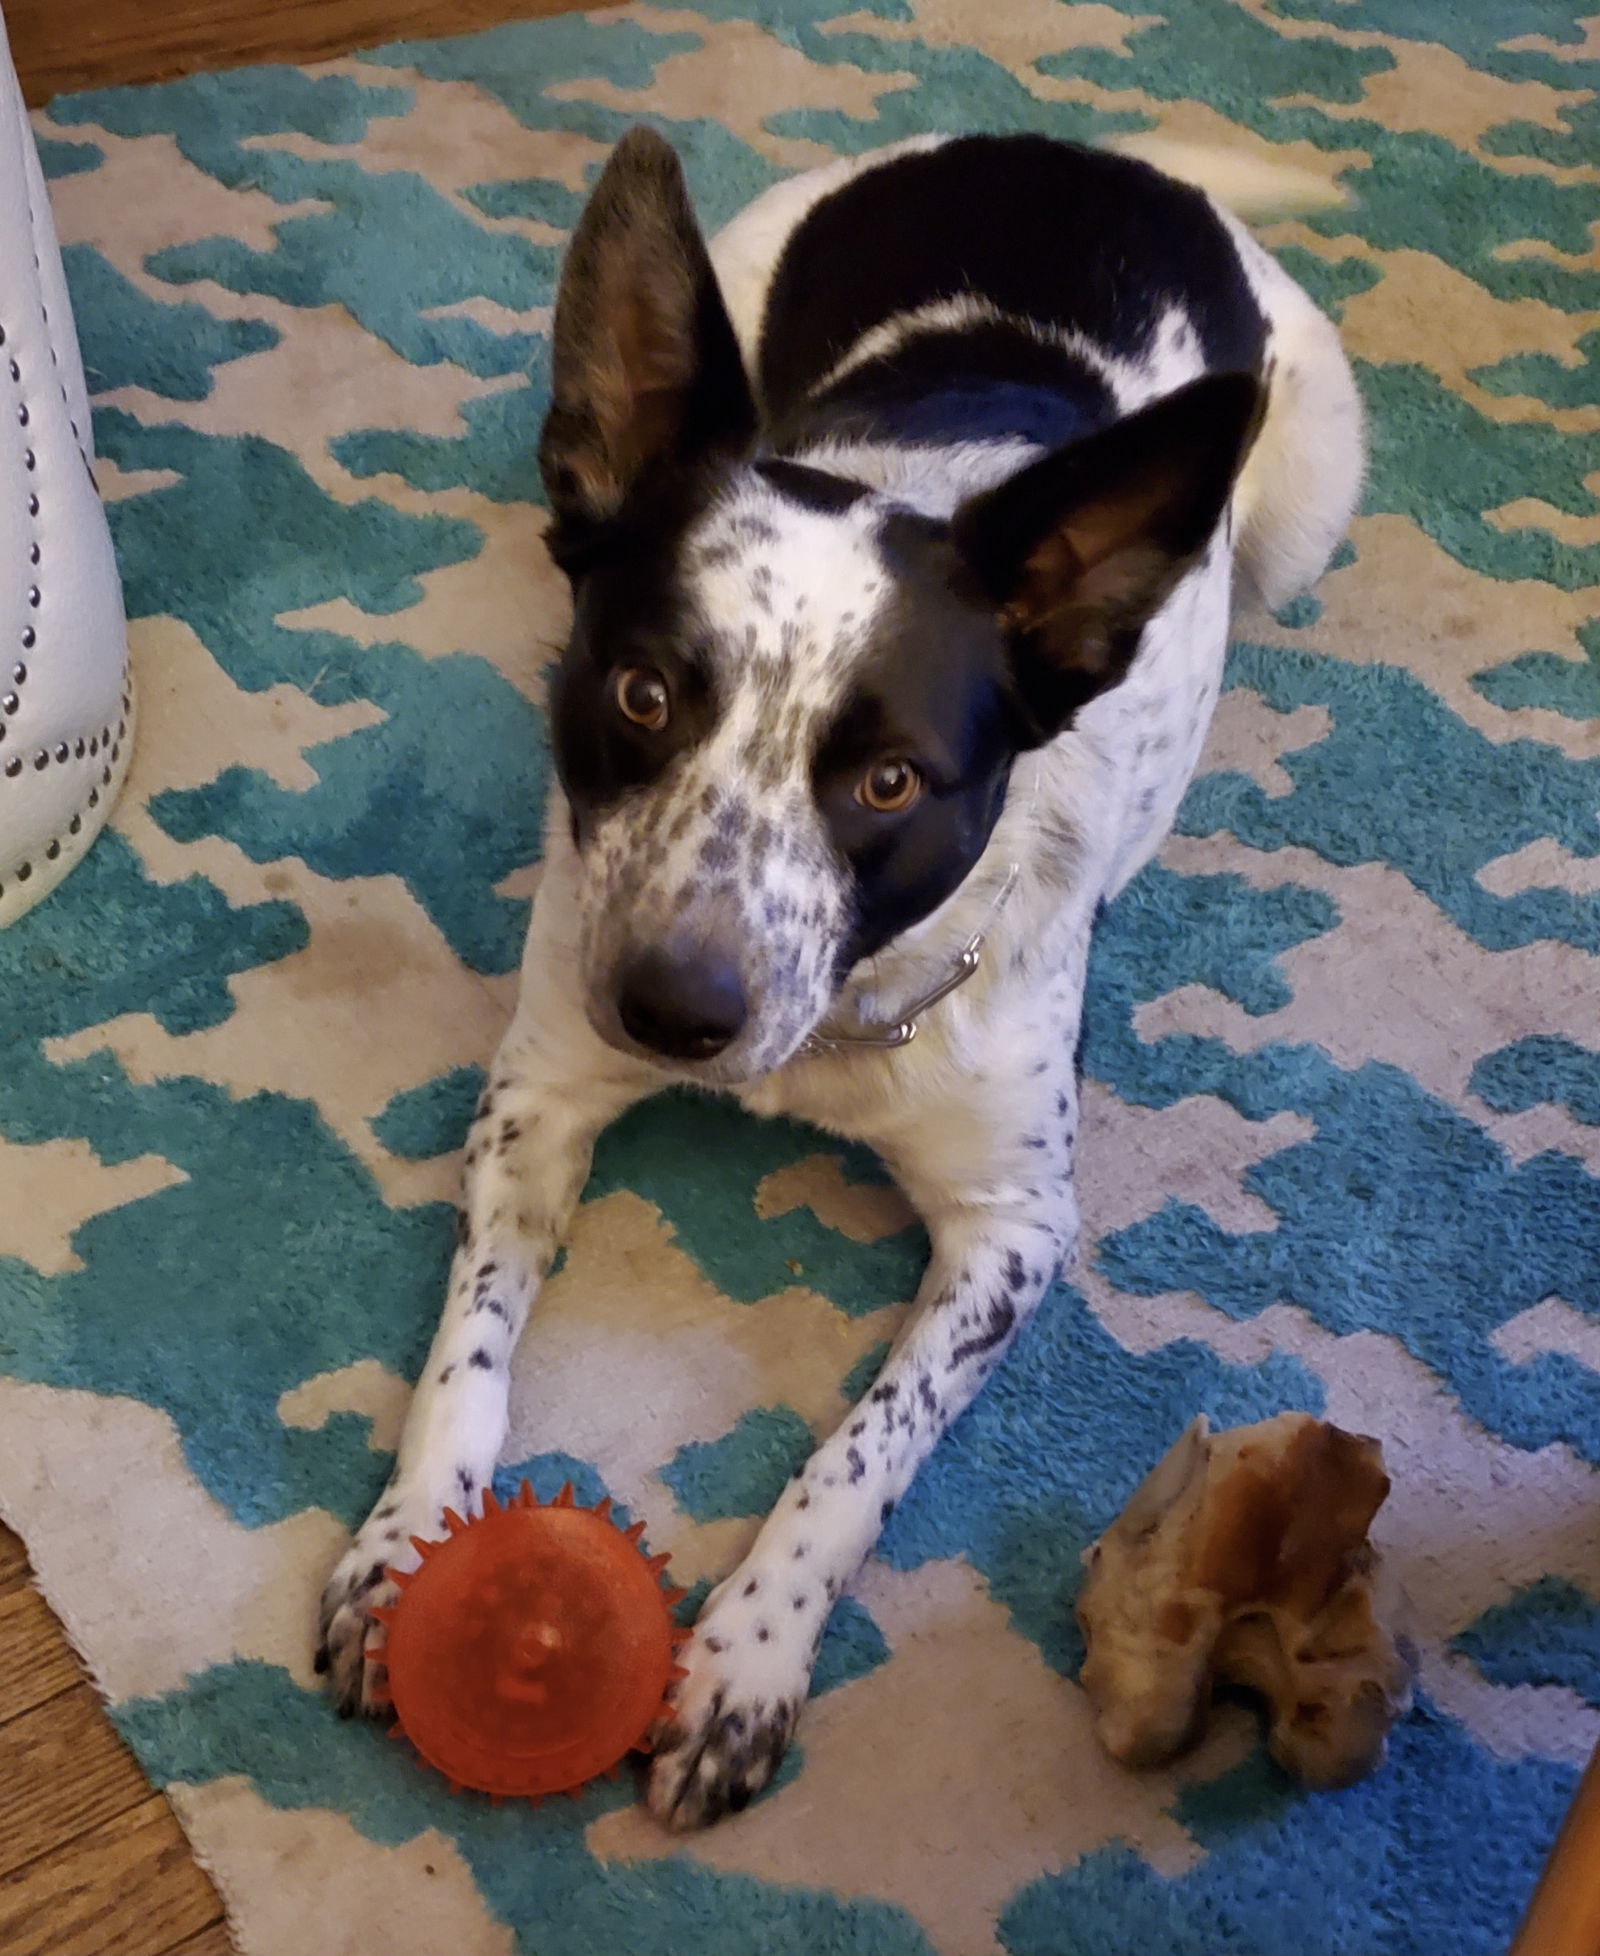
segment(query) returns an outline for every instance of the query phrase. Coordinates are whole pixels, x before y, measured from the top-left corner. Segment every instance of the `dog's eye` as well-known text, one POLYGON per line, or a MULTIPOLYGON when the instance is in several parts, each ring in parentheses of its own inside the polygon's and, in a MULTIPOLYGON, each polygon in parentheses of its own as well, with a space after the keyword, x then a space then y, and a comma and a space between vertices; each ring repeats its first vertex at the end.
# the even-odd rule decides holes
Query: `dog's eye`
POLYGON ((670 716, 670 692, 660 671, 647 667, 620 668, 614 676, 612 684, 613 697, 619 710, 627 720, 651 732, 663 730, 670 716))
POLYGON ((854 792, 856 801, 875 812, 892 813, 903 811, 914 803, 923 789, 923 777, 913 763, 897 758, 876 762, 859 781, 854 792))

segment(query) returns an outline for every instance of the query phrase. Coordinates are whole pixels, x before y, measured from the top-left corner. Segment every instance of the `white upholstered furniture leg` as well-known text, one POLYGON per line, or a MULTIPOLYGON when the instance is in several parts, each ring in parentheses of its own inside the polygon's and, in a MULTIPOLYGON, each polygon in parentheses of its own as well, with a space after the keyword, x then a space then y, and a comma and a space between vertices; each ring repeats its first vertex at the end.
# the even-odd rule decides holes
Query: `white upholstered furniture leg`
POLYGON ((129 762, 132 708, 121 595, 107 526, 90 471, 92 434, 81 364, 48 201, 9 51, 0 30, 0 927, 14 921, 54 887, 84 853, 107 817, 129 762))

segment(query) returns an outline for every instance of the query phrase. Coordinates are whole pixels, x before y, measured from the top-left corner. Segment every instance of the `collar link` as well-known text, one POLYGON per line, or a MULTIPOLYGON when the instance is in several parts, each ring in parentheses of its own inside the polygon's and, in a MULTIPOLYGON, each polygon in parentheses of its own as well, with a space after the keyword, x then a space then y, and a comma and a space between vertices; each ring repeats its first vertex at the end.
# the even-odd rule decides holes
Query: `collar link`
POLYGON ((954 965, 936 985, 910 1003, 897 1021, 865 1026, 857 1030, 819 1028, 809 1035, 799 1050, 798 1057, 859 1051, 888 1051, 906 1046, 916 1037, 923 1014, 969 981, 979 969, 986 940, 1020 876, 1020 864, 1011 863, 982 927, 968 940, 957 955, 954 965))

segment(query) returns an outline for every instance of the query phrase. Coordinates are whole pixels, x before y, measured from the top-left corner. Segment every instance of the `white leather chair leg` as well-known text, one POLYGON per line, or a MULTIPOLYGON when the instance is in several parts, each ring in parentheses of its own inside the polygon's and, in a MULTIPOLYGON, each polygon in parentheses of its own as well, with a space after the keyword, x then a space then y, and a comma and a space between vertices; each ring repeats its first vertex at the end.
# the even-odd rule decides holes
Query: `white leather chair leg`
POLYGON ((108 529, 91 474, 92 430, 74 327, 45 188, 8 47, 0 26, 0 928, 13 921, 51 890, 82 856, 110 812, 130 759, 133 717, 122 600, 108 529))

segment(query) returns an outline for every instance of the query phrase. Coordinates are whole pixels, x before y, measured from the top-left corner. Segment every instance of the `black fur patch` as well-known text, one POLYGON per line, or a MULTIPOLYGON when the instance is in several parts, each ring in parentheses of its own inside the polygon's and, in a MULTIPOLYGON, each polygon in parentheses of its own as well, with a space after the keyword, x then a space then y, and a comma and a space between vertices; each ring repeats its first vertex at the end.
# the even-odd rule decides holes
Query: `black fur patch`
POLYGON ((703 739, 714 723, 708 661, 678 579, 678 550, 684 532, 704 500, 697 480, 687 479, 635 499, 593 547, 586 575, 575 581, 574 623, 568 645, 553 678, 551 708, 552 743, 558 770, 579 830, 624 794, 654 782, 675 758, 703 739), (670 718, 658 733, 634 724, 621 713, 611 690, 615 672, 629 666, 649 667, 662 675, 670 694, 670 718))
POLYGON ((757 473, 788 500, 817 513, 836 514, 848 509, 868 493, 864 485, 795 461, 781 458, 761 462, 756 465, 757 473))
POLYGON ((992 1352, 1010 1335, 1016 1324, 1016 1309, 1009 1299, 996 1299, 991 1306, 986 1324, 979 1334, 960 1343, 951 1354, 952 1370, 974 1358, 982 1357, 992 1352))
POLYGON ((857 926, 844 955, 846 969, 927 915, 957 887, 981 855, 1000 812, 1012 761, 1027 736, 1013 700, 1005 648, 991 609, 972 602, 962 589, 963 569, 942 527, 902 513, 888 518, 879 540, 897 589, 843 704, 820 741, 813 766, 814 788, 835 845, 853 869, 857 926), (927 786, 904 813, 884 815, 863 806, 854 793, 867 767, 885 757, 906 758, 918 768, 927 786))
POLYGON ((942 299, 972 295, 1015 317, 1046 322, 1125 355, 1139 352, 1167 305, 1181 303, 1193 319, 1208 367, 1257 371, 1264 347, 1264 326, 1230 240, 1203 195, 1132 159, 1035 135, 966 138, 902 156, 860 175, 817 204, 788 241, 767 302, 757 370, 770 413, 784 420, 866 332, 887 319, 942 299))

